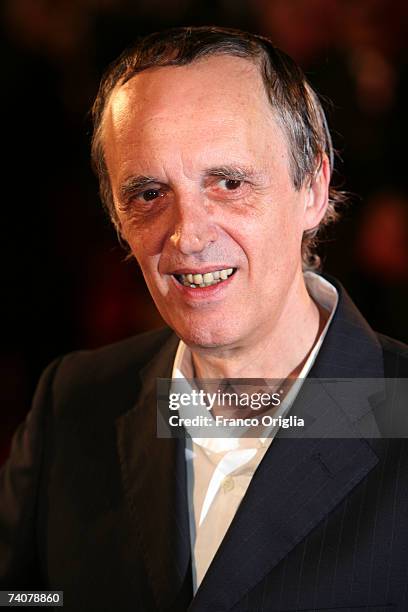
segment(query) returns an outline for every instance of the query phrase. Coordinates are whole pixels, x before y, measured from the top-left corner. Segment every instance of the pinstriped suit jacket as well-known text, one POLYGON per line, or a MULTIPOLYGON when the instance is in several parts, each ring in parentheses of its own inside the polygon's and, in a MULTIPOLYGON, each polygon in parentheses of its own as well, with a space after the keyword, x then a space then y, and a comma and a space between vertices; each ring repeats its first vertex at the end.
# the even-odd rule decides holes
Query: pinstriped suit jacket
MULTIPOLYGON (((178 339, 168 328, 136 337, 96 351, 71 354, 52 363, 40 381, 31 412, 15 434, 10 458, 0 473, 0 588, 63 589, 66 612, 137 612, 162 610, 198 612, 313 611, 408 611, 408 445, 406 439, 290 439, 279 433, 261 462, 234 519, 194 599, 192 595, 186 481, 183 440, 156 439, 156 377, 169 377, 178 339)), ((403 345, 374 333, 337 282, 341 301, 310 376, 321 378, 408 377, 408 349, 403 345)), ((335 401, 327 407, 335 420, 339 406, 335 401)), ((374 410, 368 399, 362 400, 361 411, 374 410)))

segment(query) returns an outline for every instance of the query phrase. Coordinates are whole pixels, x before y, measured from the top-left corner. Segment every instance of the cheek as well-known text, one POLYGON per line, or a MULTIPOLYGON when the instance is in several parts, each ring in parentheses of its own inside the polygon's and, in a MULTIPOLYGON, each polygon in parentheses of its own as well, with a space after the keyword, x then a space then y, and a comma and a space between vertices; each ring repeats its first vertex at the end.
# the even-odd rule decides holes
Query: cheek
POLYGON ((246 223, 244 230, 237 239, 247 252, 247 255, 269 261, 276 261, 276 257, 279 253, 279 258, 292 258, 300 249, 303 233, 301 215, 298 207, 294 206, 292 202, 286 202, 282 201, 280 206, 271 206, 268 212, 253 223, 246 223))
POLYGON ((122 228, 122 235, 128 244, 132 254, 138 264, 149 287, 149 289, 151 284, 148 280, 153 278, 158 266, 158 262, 160 255, 160 250, 155 242, 155 234, 141 230, 135 231, 129 224, 122 228))
POLYGON ((276 227, 274 237, 279 241, 280 251, 288 251, 288 255, 299 249, 301 244, 303 232, 303 202, 301 198, 296 198, 281 202, 282 206, 279 223, 276 227))
POLYGON ((127 243, 129 244, 133 253, 141 266, 143 260, 153 257, 161 253, 166 234, 158 224, 146 224, 143 228, 131 221, 127 221, 122 224, 122 234, 127 243))
POLYGON ((141 249, 139 244, 137 248, 132 245, 130 245, 133 254, 142 272, 146 282, 152 292, 153 287, 157 284, 157 279, 158 257, 153 255, 154 256, 150 256, 142 247, 141 249))

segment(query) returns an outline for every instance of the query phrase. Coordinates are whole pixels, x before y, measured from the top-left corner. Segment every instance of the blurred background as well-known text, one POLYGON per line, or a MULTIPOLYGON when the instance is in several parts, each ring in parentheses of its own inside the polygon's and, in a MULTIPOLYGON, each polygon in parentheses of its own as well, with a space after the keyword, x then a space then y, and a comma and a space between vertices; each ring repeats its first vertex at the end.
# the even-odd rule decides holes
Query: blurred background
POLYGON ((344 211, 343 220, 325 237, 320 249, 325 271, 338 276, 374 329, 408 342, 408 192, 406 165, 408 61, 408 3, 404 0, 185 0, 2 0, 1 121, 3 180, 3 231, 5 291, 4 340, 1 354, 2 394, 0 417, 0 465, 7 456, 12 432, 28 411, 35 386, 42 369, 56 356, 81 348, 93 348, 163 324, 148 295, 136 264, 127 262, 98 200, 98 187, 89 164, 90 125, 89 112, 103 70, 138 35, 177 25, 220 25, 245 29, 268 36, 298 61, 323 98, 339 155, 335 183, 350 193, 351 205, 344 211))

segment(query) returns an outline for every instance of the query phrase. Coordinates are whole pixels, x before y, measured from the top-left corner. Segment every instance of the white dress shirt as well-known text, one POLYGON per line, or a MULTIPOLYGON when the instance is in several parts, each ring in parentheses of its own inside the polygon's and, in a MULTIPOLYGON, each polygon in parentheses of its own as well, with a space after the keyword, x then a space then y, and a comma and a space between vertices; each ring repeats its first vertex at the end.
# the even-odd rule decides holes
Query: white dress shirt
MULTIPOLYGON (((258 438, 216 438, 197 437, 197 429, 190 435, 187 427, 186 446, 187 477, 193 582, 194 593, 196 592, 246 492, 254 473, 277 432, 278 426, 265 432, 258 438)), ((294 384, 273 416, 285 416, 297 395, 316 358, 335 312, 338 300, 338 293, 334 286, 322 277, 312 272, 305 272, 304 277, 309 294, 322 307, 330 313, 327 322, 294 384)), ((190 349, 180 340, 173 367, 172 379, 183 379, 191 390, 186 379, 193 379, 194 371, 190 349)), ((206 407, 202 406, 196 414, 200 412, 212 418, 206 407)))

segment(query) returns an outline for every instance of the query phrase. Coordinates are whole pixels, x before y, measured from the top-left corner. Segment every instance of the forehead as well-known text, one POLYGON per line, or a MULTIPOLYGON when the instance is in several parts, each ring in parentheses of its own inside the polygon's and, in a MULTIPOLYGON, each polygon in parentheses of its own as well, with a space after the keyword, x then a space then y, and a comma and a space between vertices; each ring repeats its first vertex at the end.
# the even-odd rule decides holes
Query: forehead
POLYGON ((148 69, 135 76, 126 83, 113 91, 104 114, 103 128, 105 149, 108 166, 112 168, 116 156, 129 150, 143 143, 144 150, 149 149, 150 153, 165 156, 168 147, 181 151, 187 142, 189 156, 196 150, 206 157, 209 149, 230 147, 232 153, 235 144, 265 154, 271 145, 271 131, 275 140, 280 140, 281 150, 285 140, 266 92, 259 68, 255 63, 247 59, 225 55, 218 55, 201 59, 185 66, 172 66, 148 69))
POLYGON ((223 105, 225 111, 229 111, 227 102, 233 103, 234 107, 241 107, 242 112, 249 111, 255 102, 265 110, 269 106, 265 90, 258 66, 248 59, 225 55, 217 55, 201 59, 184 66, 168 66, 147 69, 136 75, 124 84, 114 90, 108 105, 107 113, 120 120, 123 112, 128 112, 130 107, 140 115, 158 114, 174 106, 181 108, 188 104, 197 106, 204 103, 206 107, 223 105))

